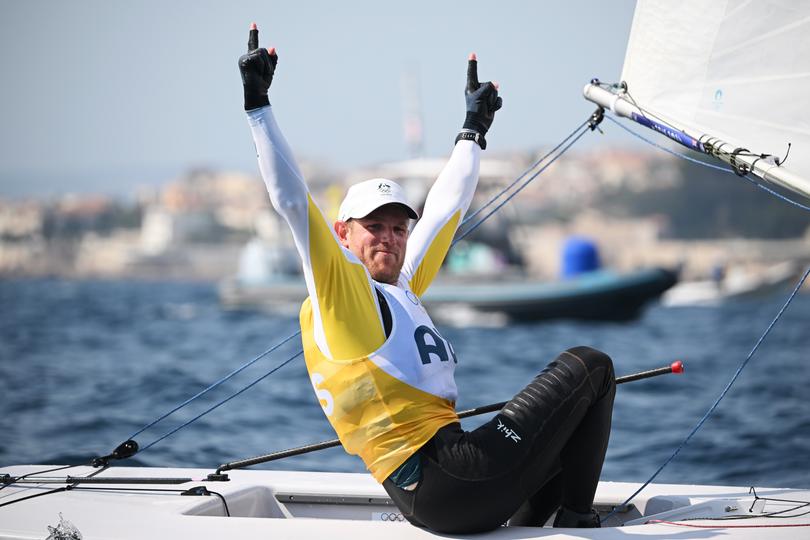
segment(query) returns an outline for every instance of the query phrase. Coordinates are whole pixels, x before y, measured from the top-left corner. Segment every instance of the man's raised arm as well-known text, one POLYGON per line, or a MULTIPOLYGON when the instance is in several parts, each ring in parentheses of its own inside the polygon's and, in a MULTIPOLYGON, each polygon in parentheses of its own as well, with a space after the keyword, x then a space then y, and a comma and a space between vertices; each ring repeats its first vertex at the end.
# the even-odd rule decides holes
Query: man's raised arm
POLYGON ((260 171, 264 180, 273 206, 289 223, 300 252, 302 245, 306 245, 306 239, 301 236, 306 234, 307 226, 306 222, 309 194, 302 175, 295 161, 292 153, 276 122, 269 103, 268 92, 273 79, 278 60, 275 48, 259 48, 258 27, 252 22, 248 42, 248 52, 239 58, 239 66, 244 88, 244 108, 247 113, 257 153, 260 171))
POLYGON ((502 107, 502 98, 498 96, 498 84, 493 82, 478 82, 477 58, 474 53, 469 56, 465 91, 466 115, 462 130, 457 136, 455 147, 448 162, 429 191, 422 216, 409 239, 407 255, 403 271, 409 278, 411 288, 418 295, 423 294, 437 274, 450 246, 453 237, 471 202, 478 182, 480 153, 486 146, 485 136, 492 124, 495 112, 502 107))
POLYGON ((340 245, 331 226, 313 200, 295 162, 291 151, 274 119, 267 93, 273 78, 278 59, 274 48, 258 48, 258 29, 252 23, 248 45, 248 52, 239 59, 245 95, 245 106, 257 151, 259 166, 274 208, 288 222, 301 260, 308 291, 314 330, 314 339, 320 352, 331 358, 344 359, 364 356, 377 349, 386 340, 377 298, 366 269, 355 255, 340 245), (356 328, 364 328, 363 332, 357 333, 356 328))

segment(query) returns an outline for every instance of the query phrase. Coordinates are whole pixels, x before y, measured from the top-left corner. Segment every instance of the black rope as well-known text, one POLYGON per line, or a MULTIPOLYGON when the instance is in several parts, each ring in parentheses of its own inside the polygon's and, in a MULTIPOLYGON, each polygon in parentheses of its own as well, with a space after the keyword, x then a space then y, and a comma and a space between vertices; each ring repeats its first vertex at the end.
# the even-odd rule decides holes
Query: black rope
POLYGON ((730 160, 730 165, 732 169, 738 176, 743 177, 747 175, 753 169, 743 162, 737 162, 737 157, 741 155, 749 157, 753 156, 747 148, 738 147, 731 153, 730 160))
MULTIPOLYGON (((0 504, 0 507, 2 507, 42 496, 74 489, 78 485, 78 481, 69 485, 43 492, 23 497, 7 502, 0 504)), ((105 465, 95 471, 94 471, 85 478, 90 478, 104 471, 110 466, 105 465)), ((75 465, 48 470, 43 472, 48 472, 65 469, 71 467, 77 467, 75 465)), ((26 476, 30 476, 35 473, 30 473, 19 478, 23 478, 26 476)))
POLYGON ((204 486, 198 486, 181 492, 181 496, 204 496, 215 495, 219 497, 223 504, 226 516, 230 518, 230 513, 225 497, 221 494, 217 492, 212 491, 208 489, 204 486))
POLYGON ((226 499, 221 493, 207 489, 205 486, 199 486, 185 490, 160 488, 143 488, 123 487, 119 488, 105 487, 66 486, 22 498, 0 505, 3 506, 42 496, 67 490, 78 491, 130 492, 169 493, 176 493, 182 496, 206 496, 215 495, 222 501, 226 517, 231 517, 228 505, 226 499))
POLYGON ((7 474, 0 476, 0 481, 3 485, 0 486, 0 491, 11 485, 31 476, 36 476, 47 473, 83 466, 89 466, 90 462, 86 464, 70 465, 31 472, 18 477, 15 477, 7 474))
POLYGON ((55 493, 66 491, 73 489, 72 486, 65 486, 63 487, 57 488, 44 492, 42 492, 27 496, 16 499, 11 501, 0 504, 0 508, 13 504, 27 500, 55 493))
POLYGON ((788 159, 791 148, 791 144, 789 141, 787 144, 787 148, 785 156, 782 158, 775 158, 775 162, 777 166, 781 166, 788 159))
POLYGON ((803 507, 810 506, 810 502, 804 501, 800 501, 767 497, 760 497, 757 493, 755 487, 751 486, 749 489, 749 494, 754 494, 754 499, 748 511, 752 512, 756 502, 760 500, 793 503, 800 504, 796 508, 769 513, 772 515, 779 517, 797 517, 795 516, 777 516, 775 515, 795 510, 803 507))

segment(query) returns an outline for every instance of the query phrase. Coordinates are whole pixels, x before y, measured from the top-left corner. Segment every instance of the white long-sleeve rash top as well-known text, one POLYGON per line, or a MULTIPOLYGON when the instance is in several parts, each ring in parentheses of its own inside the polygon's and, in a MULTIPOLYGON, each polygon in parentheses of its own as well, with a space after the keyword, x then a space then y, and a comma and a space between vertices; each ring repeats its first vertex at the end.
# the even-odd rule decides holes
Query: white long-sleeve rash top
POLYGON ((381 482, 443 426, 458 421, 454 408, 457 392, 453 374, 457 360, 451 345, 441 337, 419 300, 438 272, 457 229, 472 200, 479 176, 480 148, 472 141, 458 141, 448 162, 430 190, 421 217, 409 237, 403 267, 396 286, 374 281, 358 258, 340 244, 332 228, 312 198, 290 150, 274 118, 270 105, 247 113, 258 156, 259 167, 274 207, 288 222, 302 263, 309 296, 301 307, 300 319, 306 364, 317 397, 346 450, 361 457, 374 477, 381 482), (387 336, 382 311, 390 312, 392 324, 387 336))

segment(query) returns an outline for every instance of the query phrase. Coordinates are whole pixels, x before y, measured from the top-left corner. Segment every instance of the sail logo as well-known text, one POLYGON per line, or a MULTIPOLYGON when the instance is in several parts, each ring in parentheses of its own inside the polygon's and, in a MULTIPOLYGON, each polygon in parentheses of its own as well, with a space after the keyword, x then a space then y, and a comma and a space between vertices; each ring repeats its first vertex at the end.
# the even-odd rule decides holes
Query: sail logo
POLYGON ((722 89, 718 88, 714 93, 712 105, 715 111, 719 110, 723 107, 723 103, 724 93, 722 89))
POLYGON ((510 439, 517 443, 521 441, 522 439, 516 432, 502 423, 500 419, 498 419, 498 423, 497 430, 504 434, 505 438, 510 439))

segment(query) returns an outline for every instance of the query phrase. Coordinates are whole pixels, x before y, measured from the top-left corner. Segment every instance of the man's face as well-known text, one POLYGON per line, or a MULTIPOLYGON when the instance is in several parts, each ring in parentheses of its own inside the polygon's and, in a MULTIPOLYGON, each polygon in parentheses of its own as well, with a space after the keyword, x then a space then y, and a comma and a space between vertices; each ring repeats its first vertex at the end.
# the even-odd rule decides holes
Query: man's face
POLYGON ((335 222, 335 230, 342 245, 356 255, 367 268, 373 279, 383 283, 396 284, 404 261, 409 230, 409 218, 407 212, 396 203, 382 206, 363 218, 353 219, 346 222, 339 221, 335 222))

